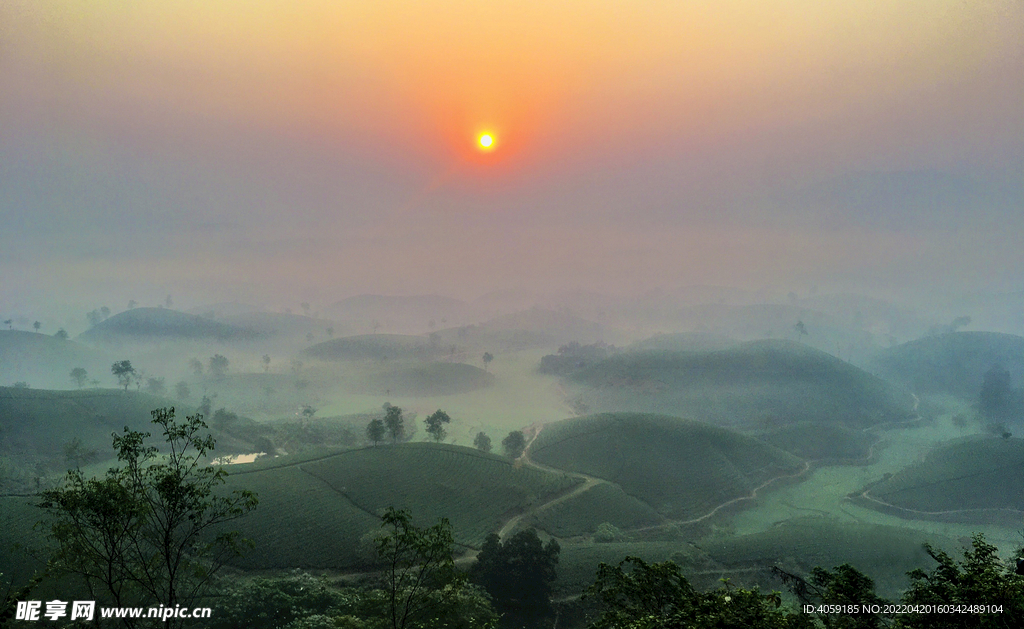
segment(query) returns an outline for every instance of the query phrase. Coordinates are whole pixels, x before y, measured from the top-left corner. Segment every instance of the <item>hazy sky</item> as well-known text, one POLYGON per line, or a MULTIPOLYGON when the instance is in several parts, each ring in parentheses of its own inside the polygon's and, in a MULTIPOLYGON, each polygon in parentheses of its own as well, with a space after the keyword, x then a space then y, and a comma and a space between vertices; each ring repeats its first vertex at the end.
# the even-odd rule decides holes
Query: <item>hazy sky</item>
POLYGON ((511 1, 92 0, 88 2, 0 0, 0 298, 12 302, 102 292, 127 298, 167 294, 244 299, 260 292, 327 301, 361 292, 400 293, 444 292, 464 297, 511 287, 592 289, 623 293, 690 284, 862 287, 884 291, 1021 288, 1024 260, 1024 4, 1021 0, 925 0, 511 1), (496 148, 482 154, 474 142, 484 129, 495 134, 496 148))

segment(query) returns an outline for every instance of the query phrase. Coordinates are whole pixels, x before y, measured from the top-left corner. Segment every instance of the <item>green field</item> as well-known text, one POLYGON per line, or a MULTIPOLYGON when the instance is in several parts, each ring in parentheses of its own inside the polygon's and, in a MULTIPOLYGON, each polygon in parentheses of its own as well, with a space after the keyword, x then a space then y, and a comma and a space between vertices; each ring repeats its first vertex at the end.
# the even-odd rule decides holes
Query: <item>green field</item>
POLYGON ((262 495, 259 508, 234 527, 256 542, 257 551, 245 558, 243 565, 250 568, 309 567, 336 568, 358 565, 357 544, 362 535, 378 527, 377 515, 390 506, 410 509, 418 525, 431 525, 440 517, 450 518, 458 543, 477 547, 486 535, 497 530, 509 517, 573 487, 578 481, 572 477, 514 465, 507 459, 461 447, 441 444, 413 443, 346 451, 318 458, 310 457, 294 462, 288 457, 233 468, 228 487, 250 489, 262 495))
POLYGON ((776 477, 797 474, 804 466, 799 459, 755 439, 724 429, 697 422, 664 416, 623 413, 615 413, 566 420, 546 426, 531 446, 530 457, 547 466, 590 475, 618 484, 627 494, 647 504, 666 517, 682 520, 702 518, 724 502, 749 495, 755 488, 776 477))
POLYGON ((572 390, 591 411, 629 411, 668 414, 702 420, 719 425, 758 429, 766 423, 839 423, 855 429, 911 417, 914 401, 909 393, 838 358, 798 343, 786 341, 756 341, 713 352, 643 351, 618 354, 573 374, 569 381, 572 390))
POLYGON ((1 367, 0 386, 10 386, 17 382, 24 382, 34 388, 70 388, 76 386, 69 374, 73 368, 80 367, 88 371, 88 379, 99 378, 108 384, 110 366, 114 359, 102 351, 73 341, 60 339, 51 335, 24 331, 0 329, 0 363, 1 367))
MULTIPOLYGON (((950 521, 986 521, 1001 514, 975 510, 1006 510, 1004 519, 1018 523, 1024 514, 1024 439, 988 437, 955 442, 938 448, 929 454, 923 462, 901 470, 870 488, 867 496, 906 511, 906 517, 925 517, 946 512, 950 521)), ((883 507, 871 501, 859 501, 861 505, 883 507)))

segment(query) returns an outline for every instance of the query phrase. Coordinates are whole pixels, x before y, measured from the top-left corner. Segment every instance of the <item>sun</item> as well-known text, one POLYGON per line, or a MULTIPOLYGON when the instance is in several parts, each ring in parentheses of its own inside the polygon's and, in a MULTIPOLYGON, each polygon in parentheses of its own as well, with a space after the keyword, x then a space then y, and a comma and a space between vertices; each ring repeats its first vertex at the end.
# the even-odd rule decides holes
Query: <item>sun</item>
POLYGON ((495 137, 490 132, 485 132, 478 135, 477 142, 478 148, 483 151, 490 151, 494 149, 496 145, 495 137))

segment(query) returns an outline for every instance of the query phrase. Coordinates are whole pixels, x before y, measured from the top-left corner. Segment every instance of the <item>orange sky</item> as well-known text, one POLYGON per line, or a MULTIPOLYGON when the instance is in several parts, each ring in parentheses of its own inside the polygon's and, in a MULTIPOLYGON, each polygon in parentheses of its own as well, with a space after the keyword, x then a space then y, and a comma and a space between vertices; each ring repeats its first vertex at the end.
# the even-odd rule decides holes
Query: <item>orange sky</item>
MULTIPOLYGON (((84 257, 115 265, 106 239, 142 240, 140 234, 166 235, 166 259, 142 248, 132 256, 164 266, 180 252, 244 272, 249 263, 228 253, 255 241, 285 252, 322 237, 339 244, 326 265, 338 269, 377 247, 385 234, 435 266, 418 277, 402 257, 384 273, 358 281, 409 290, 433 280, 469 238, 494 261, 474 269, 474 286, 531 273, 553 282, 599 284, 617 260, 630 259, 619 285, 669 264, 692 273, 667 280, 681 283, 729 267, 727 281, 762 263, 705 251, 691 257, 653 247, 646 262, 635 258, 636 242, 712 242, 731 234, 744 243, 793 229, 836 231, 855 224, 865 247, 888 241, 898 258, 900 236, 871 237, 876 231, 953 225, 958 212, 988 207, 990 183, 1024 182, 1024 7, 1016 0, 858 0, 582 1, 395 1, 175 0, 66 2, 54 0, 11 0, 0 5, 0 82, 0 123, 0 215, 16 236, 0 243, 37 256, 32 234, 41 234, 84 257), (903 200, 883 199, 865 224, 843 207, 847 177, 890 172, 900 183, 873 186, 931 186, 953 200, 945 214, 901 213, 903 200), (541 233, 574 234, 558 241, 609 252, 587 264, 609 266, 590 278, 564 254, 572 273, 560 279, 537 264, 510 264, 541 233), (494 132, 498 147, 485 155, 474 144, 483 129, 494 132)), ((848 261, 823 249, 787 246, 779 237, 778 269, 836 269, 848 261)), ((971 222, 997 230, 1009 204, 998 190, 991 210, 971 222)), ((355 282, 339 270, 329 280, 343 287, 355 282)), ((908 248, 926 240, 906 237, 908 248)))

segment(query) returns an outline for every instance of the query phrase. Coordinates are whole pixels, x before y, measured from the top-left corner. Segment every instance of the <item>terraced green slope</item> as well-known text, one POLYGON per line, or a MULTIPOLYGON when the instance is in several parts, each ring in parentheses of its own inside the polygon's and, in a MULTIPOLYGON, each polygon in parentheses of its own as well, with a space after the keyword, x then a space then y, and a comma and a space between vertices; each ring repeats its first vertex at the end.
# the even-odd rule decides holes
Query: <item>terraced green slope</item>
POLYGON ((566 420, 545 426, 530 448, 530 457, 537 462, 554 468, 587 474, 618 484, 625 493, 645 503, 666 517, 683 520, 703 517, 723 503, 748 495, 757 487, 776 477, 796 474, 805 467, 799 459, 765 443, 732 431, 693 421, 664 416, 630 413, 609 413, 566 420))
POLYGON ((426 526, 445 516, 452 522, 458 543, 478 546, 487 534, 497 530, 509 517, 572 487, 580 481, 569 476, 515 465, 507 459, 468 448, 443 444, 412 443, 347 451, 300 463, 289 463, 287 458, 277 460, 278 466, 258 465, 242 466, 229 477, 229 487, 255 490, 262 496, 259 508, 234 527, 256 542, 257 551, 241 562, 249 568, 303 567, 340 568, 359 565, 358 549, 360 536, 378 527, 377 515, 389 506, 410 509, 417 523, 426 526))
POLYGON ((120 433, 126 425, 135 430, 150 430, 151 410, 172 405, 168 400, 141 392, 105 389, 66 391, 8 388, 0 387, 0 436, 6 448, 21 455, 33 453, 50 456, 59 454, 64 443, 75 437, 80 438, 86 447, 95 449, 104 455, 112 455, 110 448, 112 432, 120 433))
POLYGON ((755 341, 712 352, 643 351, 619 354, 575 373, 568 382, 574 393, 593 411, 627 411, 670 414, 709 422, 719 425, 756 429, 768 421, 776 425, 802 422, 839 423, 855 428, 909 418, 915 402, 909 393, 838 358, 798 343, 786 341, 755 341))
POLYGON ((858 500, 859 504, 889 511, 886 504, 900 509, 894 513, 906 517, 975 522, 1006 521, 1011 526, 1018 526, 1024 509, 1024 439, 1016 438, 1005 439, 990 437, 957 442, 943 446, 930 453, 922 463, 904 469, 867 490, 868 500, 858 500))

